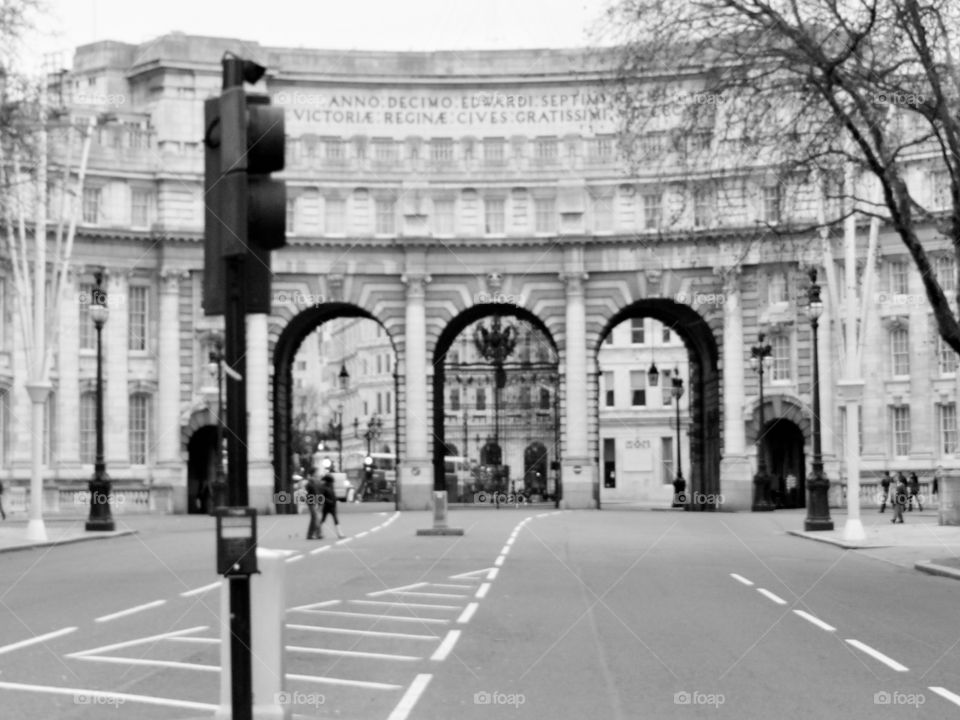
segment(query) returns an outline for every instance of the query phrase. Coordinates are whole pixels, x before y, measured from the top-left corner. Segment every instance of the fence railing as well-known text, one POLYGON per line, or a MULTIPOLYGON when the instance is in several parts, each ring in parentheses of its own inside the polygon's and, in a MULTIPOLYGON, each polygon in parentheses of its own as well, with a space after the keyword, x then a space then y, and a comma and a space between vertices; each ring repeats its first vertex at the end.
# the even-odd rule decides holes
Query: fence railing
MULTIPOLYGON (((165 485, 151 486, 115 484, 112 485, 109 499, 112 515, 164 513, 173 513, 173 487, 165 485)), ((86 485, 44 487, 43 516, 62 517, 84 517, 88 515, 92 497, 86 485)), ((3 496, 4 508, 8 515, 14 518, 29 516, 30 490, 29 486, 8 486, 3 496)))

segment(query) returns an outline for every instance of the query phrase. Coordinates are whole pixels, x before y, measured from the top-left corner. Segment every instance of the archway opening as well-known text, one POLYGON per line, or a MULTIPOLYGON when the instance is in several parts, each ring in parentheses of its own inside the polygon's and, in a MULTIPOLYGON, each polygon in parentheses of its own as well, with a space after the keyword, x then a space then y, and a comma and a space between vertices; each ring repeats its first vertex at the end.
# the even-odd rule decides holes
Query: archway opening
POLYGON ((187 466, 188 474, 187 489, 187 514, 209 514, 212 497, 213 482, 216 476, 217 448, 217 427, 212 425, 204 425, 195 430, 190 437, 187 446, 188 457, 187 466))
POLYGON ((806 476, 804 446, 804 434, 797 424, 787 418, 776 418, 765 425, 763 436, 763 444, 767 469, 771 479, 771 493, 773 502, 777 508, 805 508, 805 480, 806 476))
POLYGON ((673 503, 673 481, 681 477, 685 485, 685 510, 715 510, 723 500, 720 489, 720 382, 718 366, 719 354, 715 336, 705 319, 690 307, 664 298, 649 298, 632 303, 610 318, 596 349, 598 414, 596 445, 600 482, 596 492, 599 507, 605 502, 632 502, 673 503), (677 447, 681 452, 677 463, 677 447))

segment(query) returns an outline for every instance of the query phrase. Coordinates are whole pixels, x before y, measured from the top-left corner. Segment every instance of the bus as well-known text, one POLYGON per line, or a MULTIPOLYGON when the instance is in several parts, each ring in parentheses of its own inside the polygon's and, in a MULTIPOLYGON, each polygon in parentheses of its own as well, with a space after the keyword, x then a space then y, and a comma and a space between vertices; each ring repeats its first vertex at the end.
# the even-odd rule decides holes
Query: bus
POLYGON ((446 488, 451 502, 461 502, 461 495, 469 493, 472 481, 469 461, 467 457, 461 456, 444 456, 444 473, 446 488))
POLYGON ((357 458, 350 459, 355 462, 359 462, 359 466, 350 468, 355 472, 360 490, 357 496, 364 501, 389 501, 395 498, 397 474, 396 457, 393 453, 384 453, 357 453, 357 458), (366 474, 366 460, 369 456, 371 460, 371 476, 368 480, 366 474))

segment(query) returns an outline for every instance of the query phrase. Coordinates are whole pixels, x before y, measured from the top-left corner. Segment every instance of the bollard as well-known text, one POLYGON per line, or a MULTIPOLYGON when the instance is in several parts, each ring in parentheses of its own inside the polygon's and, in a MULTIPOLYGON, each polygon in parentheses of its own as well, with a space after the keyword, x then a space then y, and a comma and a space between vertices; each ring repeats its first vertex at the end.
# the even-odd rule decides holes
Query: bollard
POLYGON ((447 491, 435 491, 432 493, 434 510, 433 517, 433 528, 419 529, 415 533, 419 535, 464 535, 463 528, 452 528, 447 525, 447 491))
MULTIPOLYGON (((253 719, 258 720, 290 720, 293 707, 284 703, 285 689, 284 637, 285 633, 285 559, 294 553, 290 551, 257 548, 257 560, 260 573, 251 576, 251 634, 253 694, 253 719)), ((232 712, 230 646, 229 580, 224 578, 221 588, 221 665, 220 706, 214 715, 215 720, 230 720, 232 712)))

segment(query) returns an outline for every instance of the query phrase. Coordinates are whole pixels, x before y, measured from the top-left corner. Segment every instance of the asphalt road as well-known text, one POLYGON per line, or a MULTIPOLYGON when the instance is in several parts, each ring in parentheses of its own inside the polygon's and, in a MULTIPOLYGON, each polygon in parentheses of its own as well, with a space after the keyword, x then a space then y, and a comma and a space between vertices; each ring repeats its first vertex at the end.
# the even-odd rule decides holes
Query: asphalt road
MULTIPOLYGON (((463 537, 416 537, 415 529, 429 526, 429 515, 353 505, 341 518, 350 540, 306 541, 306 517, 261 517, 261 545, 294 551, 286 565, 286 697, 296 716, 404 720, 454 718, 960 718, 960 633, 956 609, 960 583, 784 534, 784 515, 704 514, 641 511, 557 512, 547 509, 455 510, 450 522, 467 530, 463 537)), ((179 517, 130 519, 137 536, 0 555, 0 717, 14 719, 209 718, 220 701, 219 588, 215 587, 213 521, 207 517, 179 517)))

